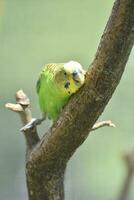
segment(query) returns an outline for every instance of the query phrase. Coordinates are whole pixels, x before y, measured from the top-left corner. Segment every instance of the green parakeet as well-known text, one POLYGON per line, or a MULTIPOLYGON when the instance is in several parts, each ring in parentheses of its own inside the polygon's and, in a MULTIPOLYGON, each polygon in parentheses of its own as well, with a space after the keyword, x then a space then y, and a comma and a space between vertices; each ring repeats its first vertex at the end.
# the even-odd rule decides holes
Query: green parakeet
POLYGON ((52 63, 44 65, 42 70, 39 76, 39 78, 37 82, 37 86, 36 86, 39 99, 40 108, 44 117, 41 119, 34 119, 25 126, 21 128, 21 131, 24 131, 35 126, 39 124, 47 117, 50 119, 55 120, 57 119, 61 111, 64 106, 68 101, 71 95, 77 91, 84 83, 85 79, 85 71, 79 63, 75 61, 70 61, 66 63, 52 63))
POLYGON ((74 61, 69 61, 71 62, 63 63, 52 63, 44 65, 44 66, 40 74, 39 78, 37 82, 37 91, 39 98, 39 100, 40 108, 43 114, 43 116, 47 116, 49 119, 56 120, 59 115, 60 112, 64 106, 68 101, 70 96, 74 93, 84 84, 85 78, 85 72, 82 67, 79 63, 74 61))

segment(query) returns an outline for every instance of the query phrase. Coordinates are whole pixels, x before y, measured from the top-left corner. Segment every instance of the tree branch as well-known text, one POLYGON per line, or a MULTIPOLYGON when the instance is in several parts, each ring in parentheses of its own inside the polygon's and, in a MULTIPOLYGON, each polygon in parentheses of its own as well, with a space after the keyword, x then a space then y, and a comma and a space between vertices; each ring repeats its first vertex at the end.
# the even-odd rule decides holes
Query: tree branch
POLYGON ((114 127, 115 128, 116 127, 114 123, 113 124, 111 120, 107 120, 109 121, 102 121, 94 124, 94 125, 91 130, 92 131, 93 131, 100 128, 107 126, 110 127, 114 127))
POLYGON ((114 5, 111 16, 108 22, 103 35, 97 52, 94 60, 91 66, 86 75, 86 82, 84 86, 72 97, 69 103, 64 110, 59 119, 41 140, 41 143, 37 147, 32 153, 31 158, 33 162, 37 161, 43 154, 47 153, 47 159, 52 153, 59 158, 59 154, 61 159, 69 159, 70 157, 79 145, 84 142, 90 131, 95 122, 103 111, 108 102, 117 86, 120 80, 133 45, 133 41, 131 37, 129 37, 132 31, 134 24, 134 0, 117 0, 114 5), (38 152, 38 156, 36 156, 36 152, 38 152), (47 144, 46 141, 46 136, 47 138, 47 144))
MULTIPOLYGON (((16 104, 8 103, 4 106, 8 109, 19 114, 20 117, 23 125, 24 125, 31 121, 32 120, 32 116, 30 108, 30 101, 26 94, 21 90, 20 90, 16 92, 16 104)), ((27 148, 27 155, 30 151, 31 153, 31 150, 39 141, 40 140, 38 136, 36 128, 34 128, 30 130, 27 130, 24 134, 26 140, 27 148)))
POLYGON ((124 161, 126 165, 126 168, 127 172, 126 177, 123 184, 121 192, 119 199, 120 200, 127 200, 128 198, 129 192, 131 188, 132 181, 134 174, 134 150, 129 152, 124 153, 123 158, 124 161))

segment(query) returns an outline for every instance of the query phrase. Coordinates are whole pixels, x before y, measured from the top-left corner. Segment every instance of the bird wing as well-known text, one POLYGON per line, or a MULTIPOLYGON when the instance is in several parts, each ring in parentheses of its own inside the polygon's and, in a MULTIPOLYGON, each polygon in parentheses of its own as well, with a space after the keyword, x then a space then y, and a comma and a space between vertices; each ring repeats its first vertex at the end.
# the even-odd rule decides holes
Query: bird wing
POLYGON ((41 82, 41 73, 37 81, 36 86, 36 90, 38 94, 39 94, 41 82))
POLYGON ((45 65, 44 65, 39 75, 39 77, 36 84, 36 90, 39 95, 40 88, 41 86, 41 82, 42 76, 46 68, 45 65))
POLYGON ((47 63, 49 64, 45 64, 42 69, 38 79, 37 81, 36 88, 37 93, 39 94, 40 89, 41 85, 41 82, 43 77, 45 73, 49 74, 50 77, 53 77, 54 73, 55 74, 62 69, 63 65, 63 63, 47 63))

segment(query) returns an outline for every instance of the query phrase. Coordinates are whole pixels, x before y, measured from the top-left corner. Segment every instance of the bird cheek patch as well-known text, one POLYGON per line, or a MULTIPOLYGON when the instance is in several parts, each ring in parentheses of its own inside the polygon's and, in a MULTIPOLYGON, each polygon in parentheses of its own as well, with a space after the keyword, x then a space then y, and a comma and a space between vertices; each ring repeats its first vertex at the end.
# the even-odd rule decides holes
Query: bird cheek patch
POLYGON ((68 80, 64 85, 64 87, 69 95, 70 93, 71 95, 70 89, 69 91, 70 87, 70 82, 68 80))

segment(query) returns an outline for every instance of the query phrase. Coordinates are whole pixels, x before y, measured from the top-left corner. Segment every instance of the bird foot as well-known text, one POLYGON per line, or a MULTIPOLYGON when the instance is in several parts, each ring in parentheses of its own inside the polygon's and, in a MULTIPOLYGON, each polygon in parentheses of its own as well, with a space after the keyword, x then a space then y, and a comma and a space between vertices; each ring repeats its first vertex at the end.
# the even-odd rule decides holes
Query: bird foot
POLYGON ((43 120, 44 122, 44 118, 39 119, 33 118, 31 118, 33 119, 19 130, 22 132, 24 132, 37 126, 38 124, 39 126, 42 122, 43 120))

